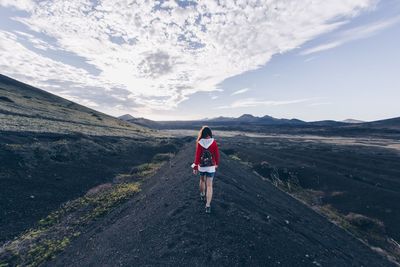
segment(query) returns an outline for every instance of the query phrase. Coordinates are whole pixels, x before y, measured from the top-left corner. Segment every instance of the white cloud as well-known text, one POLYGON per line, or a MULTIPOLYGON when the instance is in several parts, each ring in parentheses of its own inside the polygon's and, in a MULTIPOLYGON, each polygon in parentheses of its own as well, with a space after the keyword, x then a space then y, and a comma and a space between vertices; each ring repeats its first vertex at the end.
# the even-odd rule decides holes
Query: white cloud
POLYGON ((236 101, 232 102, 231 104, 217 107, 216 109, 224 109, 241 108, 245 108, 261 106, 276 106, 294 104, 305 102, 312 100, 313 99, 305 99, 285 100, 276 101, 266 100, 258 100, 254 98, 245 98, 247 99, 243 99, 236 101))
POLYGON ((344 43, 340 41, 335 41, 333 42, 320 45, 317 46, 306 50, 300 53, 303 55, 307 55, 323 51, 328 50, 339 46, 344 43))
POLYGON ((392 26, 400 22, 400 16, 395 17, 380 21, 361 26, 350 29, 342 32, 336 35, 333 41, 320 45, 311 48, 301 52, 300 55, 308 55, 319 52, 331 49, 352 41, 367 38, 376 34, 383 30, 392 26))
POLYGON ((305 62, 309 62, 314 60, 316 58, 314 57, 311 57, 307 58, 303 61, 305 62))
POLYGON ((329 102, 315 102, 317 103, 312 103, 307 106, 319 106, 326 105, 330 105, 333 103, 329 102))
POLYGON ((175 1, 166 1, 161 5, 156 1, 98 1, 82 0, 78 1, 52 0, 44 0, 39 2, 0 0, 0 5, 8 7, 12 6, 28 13, 22 17, 13 18, 29 27, 29 33, 37 36, 28 39, 33 46, 44 51, 51 49, 75 55, 87 64, 92 66, 99 72, 94 74, 82 67, 72 66, 65 61, 57 61, 22 44, 15 34, 8 32, 1 32, 0 45, 0 66, 4 74, 13 76, 42 87, 53 92, 59 91, 54 82, 67 84, 71 83, 80 90, 71 90, 67 94, 77 99, 82 98, 83 89, 89 91, 80 102, 89 101, 92 105, 99 105, 105 110, 113 110, 113 105, 106 106, 93 96, 97 87, 112 95, 115 90, 125 90, 126 94, 119 95, 115 110, 127 110, 136 104, 147 106, 149 110, 154 109, 172 109, 191 95, 199 91, 210 91, 221 90, 216 87, 225 79, 265 65, 274 54, 283 53, 296 48, 319 35, 335 29, 363 11, 373 8, 377 0, 344 0, 332 1, 298 0, 232 1, 219 1, 205 0, 184 8, 177 5, 175 1), (51 44, 45 45, 39 36, 46 36, 55 41, 51 44))
POLYGON ((10 7, 15 8, 20 10, 31 11, 34 7, 34 2, 30 0, 0 0, 0 6, 10 7))
POLYGON ((0 30, 0 49, 1 53, 0 62, 0 69, 19 77, 24 80, 26 80, 30 83, 39 86, 46 86, 48 80, 54 79, 61 83, 64 82, 73 82, 78 86, 84 87, 89 84, 100 86, 102 85, 99 81, 96 85, 93 80, 89 82, 90 75, 86 70, 75 68, 69 65, 46 58, 28 49, 18 42, 18 38, 15 34, 0 30))
POLYGON ((244 93, 250 90, 249 88, 245 88, 238 90, 232 93, 231 95, 243 94, 244 93))

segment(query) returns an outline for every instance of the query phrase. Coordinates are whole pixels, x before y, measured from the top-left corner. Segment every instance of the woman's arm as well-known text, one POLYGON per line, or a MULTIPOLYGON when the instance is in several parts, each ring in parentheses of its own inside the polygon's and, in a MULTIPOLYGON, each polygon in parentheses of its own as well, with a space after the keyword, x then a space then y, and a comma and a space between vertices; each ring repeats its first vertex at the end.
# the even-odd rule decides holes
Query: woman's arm
POLYGON ((196 143, 196 147, 195 158, 193 165, 192 163, 192 167, 194 170, 198 170, 198 166, 200 162, 201 153, 201 149, 200 144, 196 143))
POLYGON ((218 146, 216 140, 215 143, 215 163, 217 167, 219 165, 220 155, 218 146))

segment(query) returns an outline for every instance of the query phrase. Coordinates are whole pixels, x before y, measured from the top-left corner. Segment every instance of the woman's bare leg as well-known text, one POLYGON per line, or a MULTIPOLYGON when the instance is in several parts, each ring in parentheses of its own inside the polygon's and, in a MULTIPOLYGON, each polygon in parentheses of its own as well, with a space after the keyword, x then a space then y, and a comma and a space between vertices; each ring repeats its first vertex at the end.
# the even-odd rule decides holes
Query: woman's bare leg
POLYGON ((213 180, 209 178, 207 180, 206 178, 207 187, 206 200, 207 198, 206 207, 209 207, 212 199, 213 191, 213 180))
POLYGON ((199 184, 200 194, 203 195, 205 194, 206 180, 205 182, 206 178, 205 176, 200 176, 200 180, 199 184))

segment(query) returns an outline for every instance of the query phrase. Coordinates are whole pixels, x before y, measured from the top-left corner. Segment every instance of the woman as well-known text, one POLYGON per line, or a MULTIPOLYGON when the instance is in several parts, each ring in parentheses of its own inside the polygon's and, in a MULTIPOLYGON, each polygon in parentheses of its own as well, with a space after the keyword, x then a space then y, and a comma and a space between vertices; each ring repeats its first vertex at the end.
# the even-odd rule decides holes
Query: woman
POLYGON ((213 190, 213 178, 215 177, 215 173, 218 166, 220 157, 218 147, 216 142, 213 138, 211 129, 207 126, 203 126, 199 132, 196 144, 195 162, 192 165, 194 175, 195 174, 200 173, 200 181, 199 185, 200 189, 200 198, 204 201, 206 195, 206 204, 205 213, 211 213, 211 208, 210 206, 212 198, 213 190))

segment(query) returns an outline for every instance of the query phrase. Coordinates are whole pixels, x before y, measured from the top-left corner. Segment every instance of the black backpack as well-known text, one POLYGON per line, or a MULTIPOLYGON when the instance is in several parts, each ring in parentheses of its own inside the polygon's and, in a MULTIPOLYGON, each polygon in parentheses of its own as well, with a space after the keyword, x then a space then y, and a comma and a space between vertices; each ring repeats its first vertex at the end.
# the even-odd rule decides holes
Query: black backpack
POLYGON ((211 153, 208 149, 204 148, 200 158, 200 167, 206 167, 213 166, 212 158, 212 154, 211 153))

